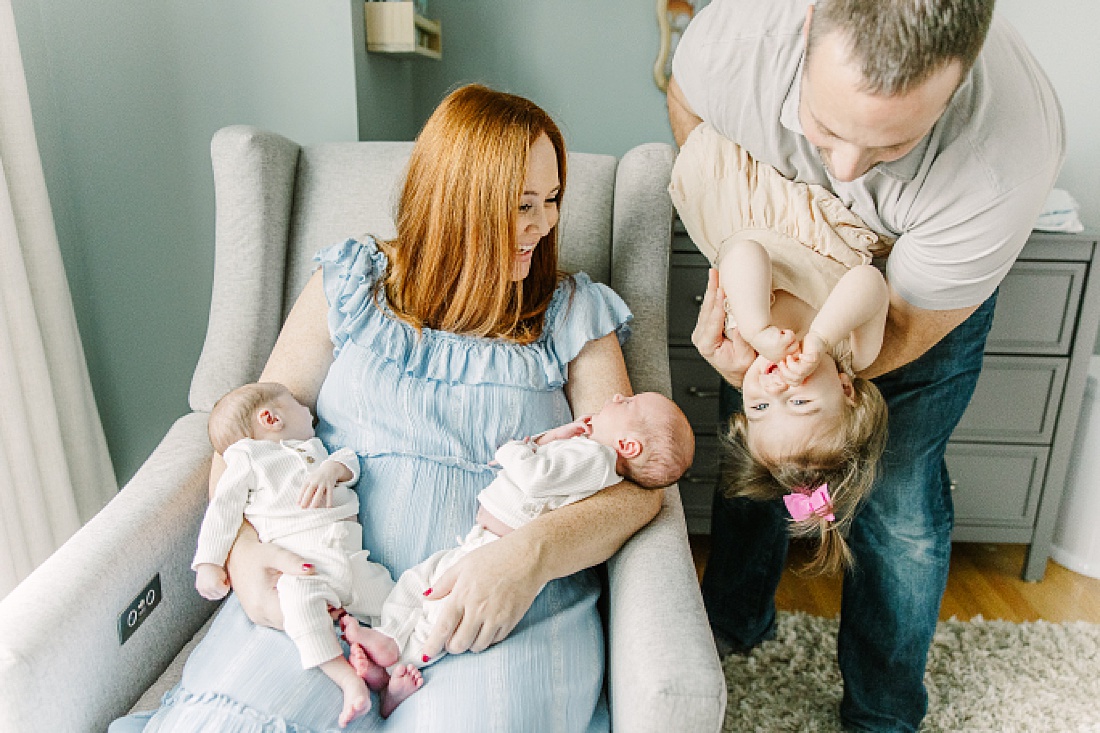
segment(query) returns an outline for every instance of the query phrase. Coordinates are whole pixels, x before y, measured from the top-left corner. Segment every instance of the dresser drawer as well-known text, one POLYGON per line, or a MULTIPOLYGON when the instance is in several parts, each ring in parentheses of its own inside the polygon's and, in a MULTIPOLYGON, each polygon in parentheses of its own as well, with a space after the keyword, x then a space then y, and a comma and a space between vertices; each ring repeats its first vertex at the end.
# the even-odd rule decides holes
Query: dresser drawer
POLYGON ((691 467, 678 482, 689 532, 693 534, 709 534, 713 496, 718 476, 718 466, 719 438, 715 435, 697 435, 695 459, 691 467))
POLYGON ((995 315, 985 350, 990 353, 1011 353, 1068 355, 1073 338, 1087 266, 1083 263, 1047 262, 1022 261, 1013 266, 1001 284, 995 315))
POLYGON ((670 346, 669 351, 673 399, 686 415, 697 435, 701 434, 715 434, 718 420, 718 401, 721 378, 715 370, 701 357, 693 346, 670 346))
POLYGON ((1063 358, 986 356, 973 399, 952 437, 956 441, 1005 441, 1047 444, 1051 442, 1061 400, 1061 396, 1066 373, 1066 362, 1063 358))
POLYGON ((691 335, 697 320, 700 305, 706 289, 709 267, 709 263, 701 254, 673 253, 671 258, 669 308, 668 315, 669 339, 671 344, 690 344, 691 335))
POLYGON ((1030 527, 1034 518, 1046 470, 1048 450, 1043 447, 962 443, 951 442, 947 448, 946 459, 952 485, 956 524, 1030 527))

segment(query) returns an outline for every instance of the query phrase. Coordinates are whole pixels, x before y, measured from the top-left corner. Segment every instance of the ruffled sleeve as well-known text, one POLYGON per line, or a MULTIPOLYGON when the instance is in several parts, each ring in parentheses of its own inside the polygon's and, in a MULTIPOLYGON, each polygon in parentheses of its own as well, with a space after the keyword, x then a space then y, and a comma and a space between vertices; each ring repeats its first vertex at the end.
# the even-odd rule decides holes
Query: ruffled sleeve
POLYGON ((626 341, 630 333, 629 323, 633 318, 631 311, 619 295, 606 285, 592 281, 588 275, 582 272, 577 274, 559 286, 547 314, 547 329, 550 348, 563 368, 577 356, 587 342, 604 337, 613 332, 617 334, 620 345, 626 341))
POLYGON ((621 343, 629 334, 627 323, 633 317, 625 303, 614 291, 581 273, 563 281, 555 291, 545 317, 546 327, 541 338, 530 344, 519 344, 505 340, 471 337, 425 328, 419 331, 394 316, 376 286, 389 264, 373 239, 351 239, 323 250, 314 258, 323 268, 323 286, 329 306, 328 320, 335 356, 350 342, 399 368, 406 377, 455 384, 502 384, 538 390, 558 389, 565 383, 568 365, 588 341, 616 332, 621 343))
POLYGON ((323 287, 329 306, 328 320, 331 337, 337 354, 360 324, 367 311, 371 310, 369 301, 374 295, 376 281, 384 274, 388 259, 378 248, 373 238, 367 237, 364 242, 353 238, 321 250, 314 258, 323 270, 323 287))

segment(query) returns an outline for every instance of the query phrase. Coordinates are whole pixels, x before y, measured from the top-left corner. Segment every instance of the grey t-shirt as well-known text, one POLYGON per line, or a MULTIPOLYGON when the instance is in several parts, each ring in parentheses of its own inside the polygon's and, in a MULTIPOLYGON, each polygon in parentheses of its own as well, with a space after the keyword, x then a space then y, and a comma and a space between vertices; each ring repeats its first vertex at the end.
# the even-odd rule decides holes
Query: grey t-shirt
POLYGON ((693 20, 678 45, 671 70, 693 111, 760 161, 772 165, 789 179, 822 185, 832 191, 876 232, 898 239, 885 267, 890 284, 909 304, 932 311, 978 305, 993 293, 1020 251, 1064 160, 1064 125, 1060 106, 1050 83, 1016 32, 1002 19, 995 17, 979 59, 928 136, 901 160, 879 164, 854 182, 833 181, 816 151, 802 134, 798 111, 804 45, 802 31, 808 0, 714 0, 693 20))

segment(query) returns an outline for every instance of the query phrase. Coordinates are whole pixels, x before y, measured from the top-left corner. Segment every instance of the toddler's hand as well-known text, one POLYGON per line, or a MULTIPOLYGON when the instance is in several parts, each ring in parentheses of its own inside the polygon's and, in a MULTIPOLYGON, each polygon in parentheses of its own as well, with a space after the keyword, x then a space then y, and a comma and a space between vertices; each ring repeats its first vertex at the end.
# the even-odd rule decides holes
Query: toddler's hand
POLYGON ((196 567, 196 588, 203 597, 209 600, 219 600, 227 595, 230 588, 226 571, 223 567, 209 563, 202 563, 196 567))
POLYGON ((347 470, 342 464, 333 460, 326 460, 309 474, 300 494, 298 504, 302 509, 317 508, 330 508, 332 504, 332 492, 338 481, 340 473, 347 470))
POLYGON ((795 353, 787 356, 780 365, 780 373, 786 383, 792 386, 800 384, 812 375, 823 361, 822 356, 828 354, 828 344, 815 333, 811 331, 804 337, 800 349, 795 353))
POLYGON ((775 363, 781 363, 787 356, 796 352, 798 347, 794 332, 787 329, 780 329, 775 326, 768 326, 747 341, 758 354, 775 363))

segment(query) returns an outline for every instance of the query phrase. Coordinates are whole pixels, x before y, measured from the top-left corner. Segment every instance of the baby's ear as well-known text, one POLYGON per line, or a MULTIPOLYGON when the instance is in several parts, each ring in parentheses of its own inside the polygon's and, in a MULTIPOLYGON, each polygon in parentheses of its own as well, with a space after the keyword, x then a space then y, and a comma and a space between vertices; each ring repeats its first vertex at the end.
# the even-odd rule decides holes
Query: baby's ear
POLYGON ((279 415, 268 407, 262 407, 257 411, 256 416, 257 421, 262 429, 270 431, 281 429, 282 425, 279 415))
POLYGON ((631 459, 638 457, 642 451, 642 444, 636 438, 630 437, 617 439, 616 448, 618 454, 624 458, 631 459))

